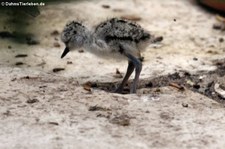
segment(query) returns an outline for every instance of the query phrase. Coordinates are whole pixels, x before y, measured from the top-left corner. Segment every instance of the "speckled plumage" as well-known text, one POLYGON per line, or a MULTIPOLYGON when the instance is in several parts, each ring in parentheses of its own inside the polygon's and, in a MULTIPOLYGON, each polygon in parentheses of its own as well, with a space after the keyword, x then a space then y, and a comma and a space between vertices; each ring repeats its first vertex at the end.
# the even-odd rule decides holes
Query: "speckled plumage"
POLYGON ((64 29, 61 35, 61 40, 65 43, 66 47, 61 57, 62 58, 70 51, 80 48, 84 48, 88 51, 96 55, 101 57, 124 58, 128 59, 128 67, 127 72, 121 84, 116 91, 117 92, 121 93, 127 81, 135 68, 135 77, 133 85, 131 89, 131 93, 135 93, 139 78, 140 73, 142 68, 142 64, 140 60, 141 56, 141 51, 145 49, 152 41, 153 37, 145 30, 139 25, 133 22, 123 19, 113 18, 98 24, 93 32, 87 28, 80 23, 74 21, 67 24, 64 29))
POLYGON ((126 20, 119 19, 115 18, 114 18, 107 21, 103 22, 96 27, 95 31, 96 37, 105 40, 107 43, 113 40, 117 40, 132 41, 138 43, 148 39, 150 39, 150 34, 143 29, 140 25, 136 24, 133 22, 126 20))

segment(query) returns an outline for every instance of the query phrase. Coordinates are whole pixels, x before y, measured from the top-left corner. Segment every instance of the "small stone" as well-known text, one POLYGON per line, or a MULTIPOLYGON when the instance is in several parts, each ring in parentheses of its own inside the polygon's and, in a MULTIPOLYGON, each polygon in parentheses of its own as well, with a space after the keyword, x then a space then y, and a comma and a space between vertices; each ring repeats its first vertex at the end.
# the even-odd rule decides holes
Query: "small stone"
POLYGON ((123 78, 123 76, 117 67, 116 70, 116 74, 112 76, 115 78, 123 78))
POLYGON ((59 125, 59 123, 55 122, 49 122, 49 124, 54 125, 59 125))
POLYGON ((213 29, 217 30, 221 30, 222 29, 222 25, 218 24, 214 24, 213 27, 213 29))
POLYGON ((108 9, 111 7, 108 5, 102 5, 103 8, 108 9))
POLYGON ((184 74, 186 76, 191 76, 191 74, 189 72, 185 71, 184 74))
POLYGON ((37 99, 28 99, 26 102, 29 104, 32 104, 38 102, 40 101, 37 99))
POLYGON ((67 64, 73 64, 73 62, 71 61, 67 61, 67 64))
POLYGON ((221 43, 225 41, 224 40, 223 38, 219 38, 219 42, 221 43))
POLYGON ((182 106, 186 108, 188 107, 188 104, 186 103, 182 103, 182 106))
POLYGON ((55 30, 50 33, 52 34, 50 35, 55 36, 59 35, 59 31, 57 30, 55 30))
POLYGON ((149 83, 145 84, 145 87, 150 87, 148 88, 153 87, 153 83, 151 82, 147 82, 149 83))
POLYGON ((14 57, 16 58, 20 58, 27 57, 29 55, 25 54, 19 54, 14 57))
POLYGON ((32 77, 28 76, 26 76, 21 78, 25 79, 30 79, 32 77))
POLYGON ((195 57, 194 56, 193 60, 196 61, 199 59, 195 57))
POLYGON ((141 63, 142 62, 144 61, 144 57, 142 56, 140 59, 141 63))
POLYGON ((85 50, 81 49, 77 51, 80 53, 84 53, 84 51, 85 50))
POLYGON ((145 113, 149 113, 151 112, 147 110, 146 112, 145 110, 145 113))
POLYGON ((194 83, 193 88, 198 89, 200 88, 200 85, 199 84, 195 84, 194 83))
POLYGON ((18 66, 25 64, 22 62, 16 62, 15 65, 18 66))
POLYGON ((156 92, 161 92, 160 88, 156 88, 155 91, 156 92))
POLYGON ((153 43, 160 42, 163 40, 163 36, 158 36, 160 37, 156 37, 153 42, 153 43))
POLYGON ((53 72, 57 72, 65 70, 65 68, 55 68, 54 67, 53 72))

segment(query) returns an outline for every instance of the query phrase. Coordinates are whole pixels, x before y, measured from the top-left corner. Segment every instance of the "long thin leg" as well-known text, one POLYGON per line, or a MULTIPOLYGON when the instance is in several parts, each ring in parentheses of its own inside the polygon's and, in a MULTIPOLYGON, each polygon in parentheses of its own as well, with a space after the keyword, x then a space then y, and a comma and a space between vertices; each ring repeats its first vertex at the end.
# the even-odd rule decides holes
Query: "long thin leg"
POLYGON ((133 72, 134 70, 134 66, 133 62, 129 61, 128 60, 128 65, 126 74, 122 82, 118 88, 117 88, 115 92, 118 93, 122 93, 124 87, 128 80, 130 76, 133 72))
POLYGON ((127 56, 132 63, 134 64, 135 70, 135 77, 131 88, 130 93, 136 93, 137 87, 139 81, 139 77, 142 69, 142 64, 140 60, 132 55, 128 54, 127 55, 127 56))

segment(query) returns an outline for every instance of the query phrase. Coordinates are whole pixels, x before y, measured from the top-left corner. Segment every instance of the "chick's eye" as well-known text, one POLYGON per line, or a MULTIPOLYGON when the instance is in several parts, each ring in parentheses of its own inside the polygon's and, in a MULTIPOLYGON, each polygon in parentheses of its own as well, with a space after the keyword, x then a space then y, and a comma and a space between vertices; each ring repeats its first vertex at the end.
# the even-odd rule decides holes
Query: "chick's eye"
POLYGON ((73 30, 73 34, 76 34, 78 32, 74 31, 73 30))

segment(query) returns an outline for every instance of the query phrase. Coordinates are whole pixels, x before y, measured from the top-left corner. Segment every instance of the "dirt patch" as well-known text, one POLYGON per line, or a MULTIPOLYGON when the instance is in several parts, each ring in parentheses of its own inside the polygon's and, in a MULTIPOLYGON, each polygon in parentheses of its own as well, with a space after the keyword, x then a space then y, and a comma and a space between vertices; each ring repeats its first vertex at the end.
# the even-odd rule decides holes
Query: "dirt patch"
MULTIPOLYGON (((194 74, 192 74, 186 71, 182 71, 167 75, 158 77, 151 79, 146 79, 140 80, 140 82, 139 89, 144 88, 158 88, 162 87, 169 86, 173 87, 181 91, 183 91, 185 88, 204 95, 218 102, 225 103, 225 98, 215 91, 214 87, 216 83, 221 83, 225 82, 224 75, 225 77, 225 59, 223 60, 218 60, 213 62, 217 67, 217 69, 213 71, 205 71, 197 72, 194 74)), ((105 83, 95 82, 89 82, 89 86, 91 87, 96 88, 107 91, 108 92, 113 92, 119 84, 121 82, 117 81, 119 82, 109 82, 105 83)), ((129 86, 132 84, 129 81, 123 92, 123 94, 128 94, 129 92, 129 86)), ((141 94, 145 94, 144 92, 141 94)), ((160 92, 160 90, 157 91, 160 92)))

